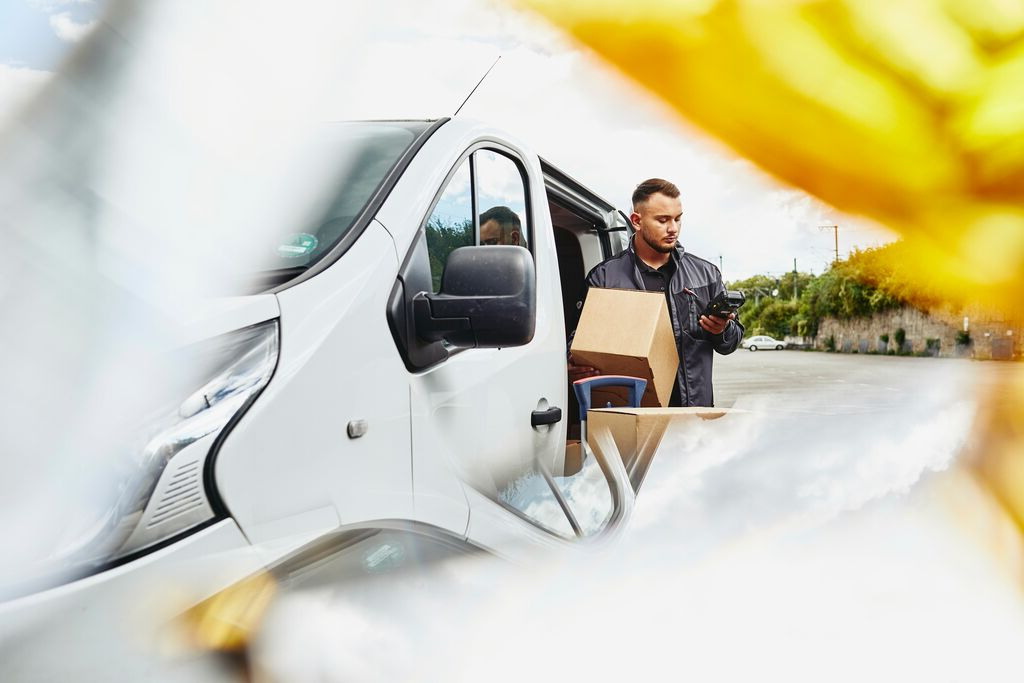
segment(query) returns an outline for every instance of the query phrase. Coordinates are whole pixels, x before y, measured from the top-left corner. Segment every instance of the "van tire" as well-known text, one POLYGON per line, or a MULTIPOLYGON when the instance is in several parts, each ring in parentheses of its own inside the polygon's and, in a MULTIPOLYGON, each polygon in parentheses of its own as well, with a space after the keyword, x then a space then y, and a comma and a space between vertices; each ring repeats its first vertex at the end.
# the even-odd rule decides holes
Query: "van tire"
POLYGON ((753 352, 757 351, 757 347, 756 345, 752 345, 748 347, 749 349, 749 351, 753 352))

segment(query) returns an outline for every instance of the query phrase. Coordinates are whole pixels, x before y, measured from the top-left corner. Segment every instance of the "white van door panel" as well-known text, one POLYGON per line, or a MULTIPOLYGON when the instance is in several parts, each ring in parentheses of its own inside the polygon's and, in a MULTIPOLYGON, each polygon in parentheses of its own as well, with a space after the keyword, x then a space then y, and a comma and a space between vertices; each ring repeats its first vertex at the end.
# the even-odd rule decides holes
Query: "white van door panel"
POLYGON ((343 257, 324 272, 278 294, 281 312, 281 355, 273 380, 222 445, 215 466, 217 486, 229 511, 252 542, 262 542, 286 535, 323 531, 344 524, 376 519, 410 518, 413 513, 408 374, 395 348, 383 311, 398 268, 394 244, 388 232, 374 220, 343 257), (366 433, 353 439, 347 429, 361 421, 366 433))
MULTIPOLYGON (((564 426, 554 425, 531 427, 531 413, 541 407, 564 405, 564 399, 558 396, 560 386, 546 380, 546 373, 556 375, 565 371, 545 357, 545 338, 514 349, 474 349, 457 354, 423 374, 411 378, 413 414, 413 439, 417 468, 422 460, 443 460, 451 464, 456 476, 470 486, 494 499, 533 467, 537 456, 552 458, 558 447, 564 448, 564 426)), ((421 494, 421 472, 415 473, 417 496, 421 494)))
MULTIPOLYGON (((533 412, 555 407, 565 410, 567 390, 564 329, 555 249, 538 160, 504 141, 481 139, 462 140, 462 155, 452 155, 443 170, 418 168, 415 163, 427 157, 446 132, 443 126, 425 146, 377 216, 388 216, 385 225, 395 236, 408 235, 408 254, 436 199, 453 179, 464 177, 459 171, 470 150, 491 147, 518 161, 525 173, 529 233, 527 240, 536 265, 537 314, 534 338, 526 345, 510 348, 453 350, 445 360, 425 370, 408 373, 412 416, 413 476, 418 518, 423 519, 421 504, 427 504, 438 515, 447 504, 451 509, 444 526, 451 527, 458 509, 452 480, 461 481, 485 496, 470 495, 471 509, 482 504, 491 512, 480 515, 480 524, 488 524, 495 510, 507 524, 530 526, 526 516, 501 507, 499 501, 525 477, 536 472, 539 459, 551 465, 564 453, 566 420, 535 427, 530 423, 533 412), (414 217, 400 215, 395 206, 422 205, 422 212, 414 217), (427 193, 422 184, 429 178, 434 182, 427 193)), ((471 510, 469 524, 477 523, 471 510)))

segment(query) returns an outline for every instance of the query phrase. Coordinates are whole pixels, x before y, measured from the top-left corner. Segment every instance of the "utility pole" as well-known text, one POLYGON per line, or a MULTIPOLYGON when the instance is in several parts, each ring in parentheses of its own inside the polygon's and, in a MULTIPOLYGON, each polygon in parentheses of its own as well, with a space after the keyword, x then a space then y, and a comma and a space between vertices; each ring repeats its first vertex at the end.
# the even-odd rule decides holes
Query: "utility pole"
POLYGON ((723 258, 721 254, 719 256, 720 268, 720 272, 723 271, 723 258))
POLYGON ((797 261, 798 259, 794 258, 793 269, 793 300, 795 303, 798 299, 797 261))
POLYGON ((834 232, 835 256, 833 263, 834 266, 839 261, 838 240, 838 225, 823 225, 821 226, 817 226, 821 229, 832 229, 834 232))
POLYGON ((773 296, 772 292, 759 287, 754 287, 755 297, 755 306, 759 306, 760 298, 763 296, 773 296))

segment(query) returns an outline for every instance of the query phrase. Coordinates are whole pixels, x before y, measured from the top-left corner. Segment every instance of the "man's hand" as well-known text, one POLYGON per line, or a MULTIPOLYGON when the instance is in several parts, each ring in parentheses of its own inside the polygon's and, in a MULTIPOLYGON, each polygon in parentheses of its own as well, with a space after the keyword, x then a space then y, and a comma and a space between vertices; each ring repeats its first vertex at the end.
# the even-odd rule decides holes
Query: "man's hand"
POLYGON ((568 357, 568 378, 570 383, 589 377, 598 375, 601 373, 595 368, 590 366, 580 365, 576 365, 571 355, 568 357))
POLYGON ((699 323, 704 330, 714 335, 722 334, 726 328, 730 319, 735 319, 735 313, 730 313, 729 319, 723 319, 716 316, 706 316, 702 315, 699 320, 699 323))

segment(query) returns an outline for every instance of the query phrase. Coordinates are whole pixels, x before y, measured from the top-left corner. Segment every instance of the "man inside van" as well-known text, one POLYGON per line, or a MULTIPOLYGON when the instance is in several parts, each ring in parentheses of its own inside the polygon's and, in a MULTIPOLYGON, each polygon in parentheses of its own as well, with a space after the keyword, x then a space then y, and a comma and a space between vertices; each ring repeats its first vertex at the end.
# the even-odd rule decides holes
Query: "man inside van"
MULTIPOLYGON (((632 195, 633 211, 630 217, 633 234, 627 249, 597 265, 587 276, 588 287, 643 290, 665 293, 679 356, 679 367, 669 406, 713 406, 712 365, 714 353, 729 354, 737 349, 745 330, 733 313, 728 319, 701 315, 707 303, 725 289, 719 269, 711 263, 687 252, 677 241, 683 212, 678 188, 669 181, 653 177, 639 184, 632 195)), ((575 365, 569 357, 569 379, 573 381, 599 373, 595 368, 575 365)))
POLYGON ((522 246, 521 236, 522 232, 520 217, 507 206, 495 206, 480 214, 480 245, 509 245, 522 246))

